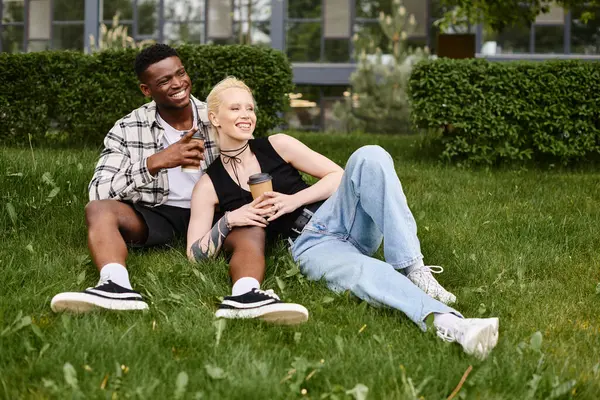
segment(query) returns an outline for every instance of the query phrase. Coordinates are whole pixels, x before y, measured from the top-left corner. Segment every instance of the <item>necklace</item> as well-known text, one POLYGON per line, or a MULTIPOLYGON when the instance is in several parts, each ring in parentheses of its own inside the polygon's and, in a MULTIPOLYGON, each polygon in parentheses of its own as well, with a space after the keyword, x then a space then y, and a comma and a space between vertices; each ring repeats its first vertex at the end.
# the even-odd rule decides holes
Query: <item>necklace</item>
POLYGON ((239 156, 249 147, 249 141, 245 145, 237 149, 227 150, 220 150, 224 165, 231 164, 233 172, 237 182, 240 189, 240 197, 243 197, 242 186, 238 174, 237 169, 237 165, 243 163, 239 156), (232 155, 225 153, 235 153, 232 155))

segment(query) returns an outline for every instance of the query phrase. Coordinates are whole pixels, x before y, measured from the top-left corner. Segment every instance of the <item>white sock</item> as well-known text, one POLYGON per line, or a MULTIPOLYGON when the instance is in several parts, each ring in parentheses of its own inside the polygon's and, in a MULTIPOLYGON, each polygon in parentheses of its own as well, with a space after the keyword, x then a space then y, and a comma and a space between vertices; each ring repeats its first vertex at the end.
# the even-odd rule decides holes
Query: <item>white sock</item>
POLYGON ((118 263, 110 263, 103 266, 100 272, 100 276, 101 280, 110 280, 114 283, 118 285, 131 290, 132 288, 129 278, 128 272, 126 268, 122 265, 118 263))
POLYGON ((246 293, 250 291, 255 288, 259 289, 260 285, 259 281, 254 278, 250 277, 243 277, 235 282, 232 288, 232 296, 238 296, 246 293))
POLYGON ((434 313, 434 326, 439 329, 450 329, 454 327, 461 319, 461 318, 451 313, 434 313))

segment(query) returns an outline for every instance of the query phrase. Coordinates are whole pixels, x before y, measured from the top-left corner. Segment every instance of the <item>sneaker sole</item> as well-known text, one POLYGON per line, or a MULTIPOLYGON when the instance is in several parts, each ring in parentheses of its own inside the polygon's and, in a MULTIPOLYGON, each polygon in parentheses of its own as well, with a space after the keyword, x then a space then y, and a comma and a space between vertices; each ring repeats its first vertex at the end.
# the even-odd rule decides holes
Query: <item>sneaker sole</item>
POLYGON ((303 323, 307 321, 309 314, 306 308, 298 304, 277 303, 275 304, 253 309, 219 309, 215 314, 216 318, 237 319, 252 319, 257 318, 270 323, 289 325, 294 325, 303 323))
POLYGON ((146 302, 134 300, 129 300, 107 299, 79 292, 72 292, 70 293, 62 293, 55 296, 51 302, 51 309, 55 312, 62 312, 67 311, 75 313, 86 313, 99 308, 113 310, 147 310, 148 306, 146 302))
POLYGON ((493 317, 489 324, 486 325, 482 325, 479 331, 473 333, 473 335, 462 343, 465 352, 480 359, 485 359, 496 345, 498 341, 499 319, 493 317))

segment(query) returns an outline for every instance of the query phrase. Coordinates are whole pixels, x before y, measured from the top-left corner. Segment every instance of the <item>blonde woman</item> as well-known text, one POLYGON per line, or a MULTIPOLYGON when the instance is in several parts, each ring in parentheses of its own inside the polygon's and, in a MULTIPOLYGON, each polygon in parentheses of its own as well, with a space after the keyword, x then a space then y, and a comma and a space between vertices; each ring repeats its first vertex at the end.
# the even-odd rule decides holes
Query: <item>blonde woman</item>
POLYGON ((429 268, 424 266, 415 224, 389 154, 379 146, 366 146, 356 151, 349 159, 345 171, 330 160, 291 137, 281 134, 254 140, 252 134, 256 125, 255 103, 250 89, 242 81, 229 77, 217 84, 207 98, 209 119, 218 138, 222 155, 210 167, 194 188, 188 238, 188 255, 191 260, 200 260, 215 256, 222 248, 233 252, 229 268, 233 283, 232 295, 226 297, 216 313, 216 317, 235 318, 259 318, 286 323, 304 322, 309 314, 301 305, 282 303, 273 292, 259 290, 265 267, 264 250, 265 239, 281 237, 290 239, 293 258, 300 264, 302 272, 311 279, 324 278, 330 288, 336 291, 350 290, 359 297, 376 305, 385 305, 402 311, 425 331, 425 319, 433 313, 438 336, 444 340, 458 342, 466 352, 484 358, 498 341, 498 318, 464 319, 460 313, 432 297, 437 297, 449 303, 456 299, 435 281, 429 268), (259 172, 268 173, 273 177, 273 190, 253 201, 247 183, 248 177, 259 172), (371 257, 381 244, 384 236, 385 262, 371 257), (303 182, 299 172, 303 172, 319 179, 310 187, 303 182))

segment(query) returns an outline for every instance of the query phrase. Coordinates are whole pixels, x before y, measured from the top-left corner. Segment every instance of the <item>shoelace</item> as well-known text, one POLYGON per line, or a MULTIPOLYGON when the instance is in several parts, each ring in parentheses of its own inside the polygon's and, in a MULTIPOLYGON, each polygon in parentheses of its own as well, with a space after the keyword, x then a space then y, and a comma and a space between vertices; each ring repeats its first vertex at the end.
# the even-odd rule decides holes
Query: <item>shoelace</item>
POLYGON ((455 342, 456 340, 456 336, 452 334, 449 333, 451 329, 445 328, 441 329, 437 328, 436 334, 438 337, 447 342, 455 342))
POLYGON ((104 285, 108 283, 110 279, 107 277, 100 276, 99 280, 96 286, 94 287, 90 287, 87 289, 94 289, 95 287, 99 287, 104 285))
POLYGON ((424 267, 420 269, 423 269, 427 270, 432 273, 439 274, 444 272, 444 268, 440 266, 424 266, 424 267))
POLYGON ((255 289, 254 288, 255 292, 280 300, 280 298, 276 295, 272 289, 264 290, 259 289, 255 289))
POLYGON ((419 268, 412 271, 408 274, 408 276, 413 275, 415 275, 429 272, 430 273, 438 274, 443 273, 444 269, 440 266, 423 266, 419 268))

